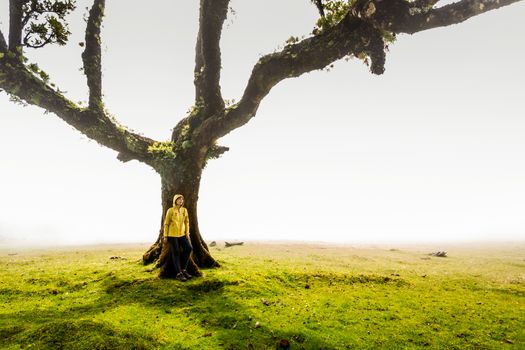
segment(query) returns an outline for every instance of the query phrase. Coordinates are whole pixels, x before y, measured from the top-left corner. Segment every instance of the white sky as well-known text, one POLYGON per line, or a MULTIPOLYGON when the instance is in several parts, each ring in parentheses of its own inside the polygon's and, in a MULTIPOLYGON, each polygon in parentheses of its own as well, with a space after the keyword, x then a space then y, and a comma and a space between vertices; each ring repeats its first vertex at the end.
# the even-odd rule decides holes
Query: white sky
MULTIPOLYGON (((199 221, 204 239, 306 240, 344 242, 380 241, 499 240, 525 240, 525 117, 523 101, 525 82, 525 1, 478 17, 459 25, 398 38, 388 54, 385 75, 372 76, 365 65, 356 60, 338 62, 330 72, 315 72, 278 84, 263 102, 254 120, 223 138, 221 142, 232 149, 220 159, 210 162, 203 175, 199 205, 199 221)), ((111 242, 150 242, 156 239, 160 221, 160 180, 156 172, 138 162, 122 163, 116 159, 116 153, 86 138, 53 115, 45 115, 39 108, 15 105, 4 94, 0 94, 0 244, 22 242, 61 244, 111 242)), ((103 37, 104 92, 108 109, 126 126, 160 140, 169 139, 171 129, 193 103, 194 44, 197 28, 198 2, 158 0, 158 8, 138 1, 108 1, 103 37)), ((231 1, 236 14, 230 16, 221 42, 223 62, 222 83, 224 99, 239 99, 255 61, 261 56, 278 48, 290 36, 310 33, 318 13, 308 0, 231 1)), ((79 70, 85 8, 91 2, 78 0, 78 10, 71 17, 73 34, 68 47, 52 47, 29 52, 30 61, 38 63, 73 101, 87 101, 85 78, 79 70)), ((7 36, 8 0, 0 0, 0 26, 7 36)))

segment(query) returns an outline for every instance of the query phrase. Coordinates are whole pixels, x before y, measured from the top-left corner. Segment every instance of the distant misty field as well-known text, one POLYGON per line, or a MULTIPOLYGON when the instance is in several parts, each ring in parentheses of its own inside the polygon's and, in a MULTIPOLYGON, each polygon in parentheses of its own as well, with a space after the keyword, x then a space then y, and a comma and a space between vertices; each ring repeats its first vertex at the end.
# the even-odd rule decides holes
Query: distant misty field
POLYGON ((203 270, 204 276, 185 283, 157 278, 157 269, 142 265, 141 256, 147 245, 98 246, 35 250, 0 249, 0 348, 5 349, 290 349, 525 349, 525 247, 524 243, 487 245, 435 246, 346 246, 303 244, 269 244, 248 242, 244 245, 225 248, 223 242, 210 249, 222 265, 221 269, 203 270), (446 249, 448 257, 436 257, 427 254, 446 249))

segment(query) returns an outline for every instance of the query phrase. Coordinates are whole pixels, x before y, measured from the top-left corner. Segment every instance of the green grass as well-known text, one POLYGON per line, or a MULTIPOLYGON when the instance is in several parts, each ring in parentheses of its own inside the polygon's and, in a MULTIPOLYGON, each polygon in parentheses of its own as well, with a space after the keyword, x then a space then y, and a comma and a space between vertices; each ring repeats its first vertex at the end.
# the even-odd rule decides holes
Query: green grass
POLYGON ((48 250, 27 250, 15 252, 12 248, 0 250, 0 349, 275 349, 281 339, 289 340, 292 349, 398 349, 402 348, 461 349, 486 349, 525 348, 525 245, 486 247, 450 246, 447 258, 429 257, 426 253, 438 250, 431 247, 360 247, 298 244, 252 244, 224 249, 213 247, 211 252, 222 264, 222 268, 203 271, 205 276, 185 283, 159 279, 155 270, 141 264, 140 259, 147 246, 106 246, 48 250), (126 259, 109 259, 113 255, 126 259))

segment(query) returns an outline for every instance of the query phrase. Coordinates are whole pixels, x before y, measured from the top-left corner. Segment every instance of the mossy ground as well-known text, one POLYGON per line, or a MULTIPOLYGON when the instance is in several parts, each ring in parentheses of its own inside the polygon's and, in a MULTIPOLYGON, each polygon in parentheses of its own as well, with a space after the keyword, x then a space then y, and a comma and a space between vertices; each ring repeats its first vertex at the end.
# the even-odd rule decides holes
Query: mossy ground
POLYGON ((204 277, 185 282, 158 279, 156 270, 141 264, 141 256, 147 245, 131 245, 63 248, 51 250, 0 250, 0 349, 34 348, 39 349, 272 349, 283 339, 288 340, 291 349, 397 349, 401 348, 476 349, 525 348, 525 248, 523 244, 500 246, 464 246, 448 247, 448 258, 430 257, 428 253, 445 247, 365 247, 295 244, 263 244, 249 243, 243 246, 210 248, 223 267, 204 271, 204 277))

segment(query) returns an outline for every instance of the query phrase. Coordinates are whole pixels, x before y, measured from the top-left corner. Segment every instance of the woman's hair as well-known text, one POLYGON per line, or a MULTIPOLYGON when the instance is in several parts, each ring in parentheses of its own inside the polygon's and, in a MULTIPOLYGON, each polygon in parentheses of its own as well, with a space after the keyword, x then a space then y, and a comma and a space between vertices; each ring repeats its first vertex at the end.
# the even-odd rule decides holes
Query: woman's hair
POLYGON ((176 204, 176 201, 180 198, 184 199, 184 196, 181 194, 176 194, 173 198, 173 206, 177 205, 176 204))

